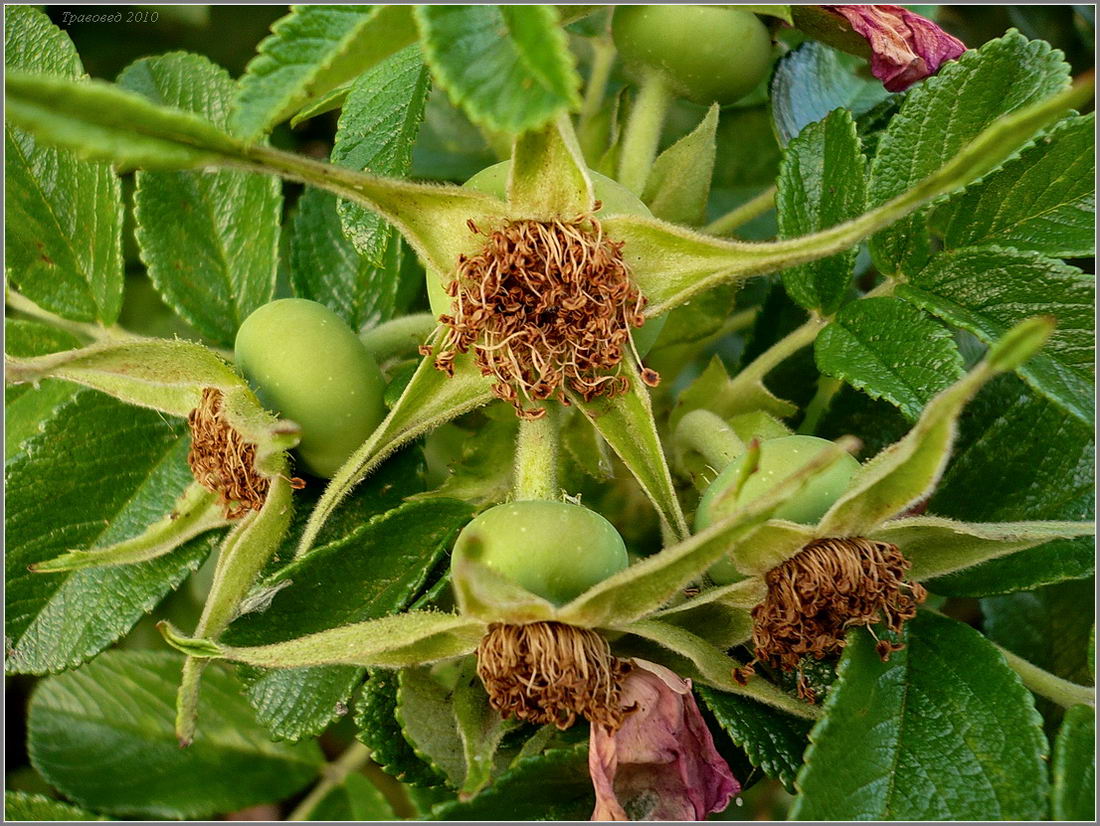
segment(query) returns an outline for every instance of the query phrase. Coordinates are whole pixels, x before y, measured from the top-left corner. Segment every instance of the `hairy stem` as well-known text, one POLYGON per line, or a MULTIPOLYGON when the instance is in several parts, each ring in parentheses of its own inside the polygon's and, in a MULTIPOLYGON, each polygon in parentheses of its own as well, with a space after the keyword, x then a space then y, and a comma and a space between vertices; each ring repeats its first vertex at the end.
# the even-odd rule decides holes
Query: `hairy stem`
POLYGON ((775 343, 759 355, 733 379, 738 382, 753 382, 760 381, 779 364, 801 349, 813 343, 819 333, 827 324, 827 318, 814 315, 811 319, 775 343))
POLYGON ((743 225, 774 208, 777 191, 777 185, 773 185, 748 201, 734 208, 704 227, 703 231, 709 234, 718 235, 724 235, 743 225))
POLYGON ((672 99, 672 93, 663 77, 654 70, 645 74, 641 81, 636 98, 623 134, 618 173, 619 182, 628 189, 640 196, 643 191, 656 155, 667 112, 672 99))
POLYGON ((287 821, 303 821, 308 820, 316 806, 335 788, 341 784, 348 775, 361 769, 370 759, 371 751, 364 745, 355 741, 337 760, 324 766, 322 770, 322 778, 286 818, 287 821))
POLYGON ((556 500, 560 493, 557 476, 557 468, 559 445, 558 419, 555 403, 545 404, 546 414, 537 419, 520 419, 515 458, 514 481, 514 495, 516 500, 556 500))
POLYGON ((1065 708, 1069 708, 1075 705, 1083 704, 1095 707, 1095 688, 1081 685, 1062 679, 1027 661, 1001 646, 996 646, 1004 656, 1008 664, 1020 677, 1025 686, 1035 693, 1048 699, 1065 708))
POLYGON ((601 111, 608 82, 616 55, 616 50, 608 37, 591 38, 592 58, 591 68, 578 121, 578 131, 583 131, 590 121, 601 111))
POLYGON ((415 352, 418 346, 426 342, 428 338, 438 325, 437 319, 430 313, 419 313, 389 320, 371 328, 361 330, 359 334, 360 339, 366 348, 379 363, 400 355, 415 352))
POLYGON ((708 410, 698 409, 685 414, 677 426, 674 437, 679 446, 698 452, 712 468, 719 471, 744 452, 745 444, 720 416, 708 410))

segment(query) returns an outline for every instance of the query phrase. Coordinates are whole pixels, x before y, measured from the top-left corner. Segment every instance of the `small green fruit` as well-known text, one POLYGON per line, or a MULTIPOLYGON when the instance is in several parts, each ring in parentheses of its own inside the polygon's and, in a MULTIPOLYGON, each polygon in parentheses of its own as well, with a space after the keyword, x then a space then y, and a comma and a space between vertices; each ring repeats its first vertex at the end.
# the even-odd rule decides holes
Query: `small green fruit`
POLYGON ((297 452, 306 469, 318 476, 330 479, 354 451, 367 439, 384 417, 384 380, 378 366, 355 334, 334 312, 318 302, 295 298, 276 300, 257 309, 240 325, 235 342, 235 360, 265 406, 300 425, 303 434, 297 452))
POLYGON ((678 95, 702 105, 719 104, 728 105, 743 97, 763 80, 771 65, 772 45, 767 29, 755 15, 746 11, 717 6, 667 5, 635 6, 616 6, 612 24, 612 36, 621 57, 628 66, 658 70, 678 95))
POLYGON ((476 541, 481 547, 481 561, 489 567, 533 593, 559 605, 567 603, 607 577, 628 567, 628 558, 624 542, 614 527, 602 516, 582 506, 564 502, 525 500, 498 505, 480 514, 461 531, 454 547, 452 561, 469 552, 476 541))
MULTIPOLYGON (((700 531, 763 495, 811 461, 832 442, 816 437, 801 434, 761 441, 758 467, 747 479, 735 499, 724 501, 720 507, 716 502, 738 479, 750 458, 748 454, 736 459, 718 474, 701 498, 695 520, 695 531, 700 531)), ((858 461, 849 454, 844 454, 829 467, 807 484, 796 496, 784 503, 772 517, 803 524, 816 524, 848 487, 860 466, 858 461)), ((717 563, 707 572, 717 584, 728 584, 741 578, 727 557, 717 563)))
MULTIPOLYGON (((651 217, 650 211, 636 195, 615 181, 597 172, 589 170, 595 198, 601 202, 601 209, 595 213, 597 217, 603 218, 619 215, 638 215, 651 217)), ((463 186, 502 199, 506 198, 507 180, 512 161, 504 161, 483 169, 470 178, 463 186)), ((665 324, 666 316, 662 315, 647 321, 643 326, 632 332, 634 343, 640 355, 644 357, 652 347, 665 324)), ((426 273, 429 302, 433 313, 437 316, 451 313, 451 299, 447 295, 437 274, 430 271, 426 273)))

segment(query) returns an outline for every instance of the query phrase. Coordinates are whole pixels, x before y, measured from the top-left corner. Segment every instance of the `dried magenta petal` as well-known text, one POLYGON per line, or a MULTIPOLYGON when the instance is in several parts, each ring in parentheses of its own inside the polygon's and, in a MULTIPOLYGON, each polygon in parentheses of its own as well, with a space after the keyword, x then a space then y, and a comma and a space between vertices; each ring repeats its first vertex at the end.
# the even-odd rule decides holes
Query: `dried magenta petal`
POLYGON ((902 91, 914 83, 937 72, 945 61, 958 58, 966 49, 964 44, 931 21, 900 6, 888 5, 824 5, 819 8, 845 19, 854 31, 866 39, 871 49, 871 67, 873 75, 882 81, 886 89, 892 92, 902 91))

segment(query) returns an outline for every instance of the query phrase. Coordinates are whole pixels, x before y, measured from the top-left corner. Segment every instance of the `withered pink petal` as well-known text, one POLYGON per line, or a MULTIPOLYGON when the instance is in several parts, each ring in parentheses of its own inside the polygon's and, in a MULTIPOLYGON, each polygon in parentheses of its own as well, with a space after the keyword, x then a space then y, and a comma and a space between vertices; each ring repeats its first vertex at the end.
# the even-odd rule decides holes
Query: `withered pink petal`
POLYGON ((589 766, 596 794, 596 806, 591 820, 702 820, 710 813, 723 810, 741 789, 723 758, 719 755, 692 694, 690 681, 655 663, 635 659, 634 667, 624 680, 621 697, 624 709, 635 705, 616 734, 599 725, 591 726, 589 766))
POLYGON ((966 49, 964 44, 931 21, 900 6, 888 5, 826 5, 821 8, 844 18, 851 26, 853 30, 867 40, 872 52, 871 67, 873 75, 882 81, 886 89, 893 92, 902 91, 914 83, 937 72, 944 61, 957 59, 966 49))

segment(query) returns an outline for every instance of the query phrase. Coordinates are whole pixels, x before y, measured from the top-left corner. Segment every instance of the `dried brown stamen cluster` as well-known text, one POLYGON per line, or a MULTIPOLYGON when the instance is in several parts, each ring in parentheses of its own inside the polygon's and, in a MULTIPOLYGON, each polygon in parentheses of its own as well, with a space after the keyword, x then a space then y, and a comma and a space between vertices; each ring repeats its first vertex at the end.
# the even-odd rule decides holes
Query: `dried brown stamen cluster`
POLYGON ((564 731, 581 716, 612 731, 618 730, 626 712, 620 706, 620 686, 630 668, 629 664, 612 656, 607 641, 596 632, 556 622, 538 622, 522 625, 493 623, 477 649, 478 673, 488 693, 491 705, 503 715, 538 724, 553 724, 564 731))
MULTIPOLYGON (((539 418, 546 410, 535 402, 552 399, 568 404, 566 392, 573 391, 587 401, 599 396, 614 396, 629 390, 629 379, 620 372, 627 347, 633 347, 629 329, 643 325, 646 300, 632 284, 622 254, 622 243, 605 238, 599 221, 587 214, 572 220, 537 221, 518 220, 485 234, 470 220, 468 228, 487 237, 486 245, 476 256, 459 256, 456 278, 446 287, 452 301, 452 314, 439 317, 448 331, 435 365, 450 375, 456 355, 474 349, 475 360, 483 375, 495 377, 494 395, 513 404, 520 418, 539 418)), ((641 378, 652 387, 660 380, 657 372, 645 368, 641 378)))
POLYGON ((187 416, 193 440, 187 458, 194 478, 207 489, 218 494, 227 519, 236 519, 251 510, 258 510, 262 507, 269 485, 269 480, 257 472, 254 468, 256 445, 246 441, 227 421, 223 407, 223 393, 216 388, 204 388, 199 405, 187 416))
MULTIPOLYGON (((818 659, 839 654, 844 645, 848 628, 882 623, 895 634, 916 614, 917 607, 928 595, 923 587, 906 579, 910 564, 895 545, 862 538, 838 538, 815 540, 790 559, 766 574, 767 596, 752 612, 754 654, 757 660, 787 671, 800 670, 800 661, 805 655, 818 659)), ((876 648, 883 661, 902 646, 883 639, 876 648)), ((800 672, 799 694, 813 702, 813 694, 800 672)), ((751 665, 734 676, 742 680, 753 671, 751 665)))

